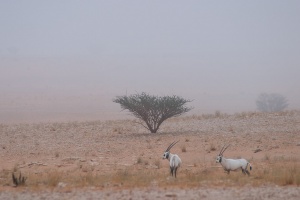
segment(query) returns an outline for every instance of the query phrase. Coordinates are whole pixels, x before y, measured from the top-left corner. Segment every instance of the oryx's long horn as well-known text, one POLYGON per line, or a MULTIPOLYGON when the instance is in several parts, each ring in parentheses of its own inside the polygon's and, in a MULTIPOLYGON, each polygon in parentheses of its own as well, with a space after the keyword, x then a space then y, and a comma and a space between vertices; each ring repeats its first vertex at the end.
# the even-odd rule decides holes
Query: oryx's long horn
POLYGON ((222 155, 222 152, 225 146, 225 144, 220 151, 219 155, 222 155))
POLYGON ((221 153, 220 156, 221 154, 222 156, 225 151, 230 145, 231 144, 227 145, 226 149, 225 147, 224 149, 221 153))
POLYGON ((175 143, 175 141, 169 145, 169 146, 166 151, 167 152, 178 142, 179 142, 179 140, 177 141, 175 143))

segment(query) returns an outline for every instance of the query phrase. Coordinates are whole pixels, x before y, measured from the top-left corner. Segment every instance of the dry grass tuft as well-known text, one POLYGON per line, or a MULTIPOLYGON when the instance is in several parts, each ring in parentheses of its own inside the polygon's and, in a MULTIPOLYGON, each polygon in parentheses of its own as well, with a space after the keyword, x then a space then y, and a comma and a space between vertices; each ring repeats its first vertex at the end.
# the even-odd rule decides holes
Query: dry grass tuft
POLYGON ((154 165, 159 169, 161 168, 161 160, 159 159, 157 159, 154 161, 154 165))
MULTIPOLYGON (((153 165, 149 165, 149 168, 139 168, 127 166, 122 169, 117 169, 109 171, 108 173, 99 171, 89 171, 85 173, 79 170, 73 171, 60 171, 54 170, 38 174, 29 174, 28 179, 27 187, 57 187, 61 182, 64 183, 70 187, 82 187, 86 186, 105 187, 120 187, 124 188, 133 187, 146 187, 151 186, 154 182, 160 187, 183 187, 212 186, 242 186, 246 185, 259 186, 263 185, 267 183, 272 183, 283 186, 288 185, 300 185, 300 163, 297 159, 274 160, 272 158, 270 162, 264 163, 259 167, 259 165, 252 170, 250 176, 244 175, 240 170, 236 172, 232 172, 228 175, 222 168, 214 164, 203 167, 201 163, 200 165, 194 163, 194 166, 187 168, 183 167, 179 169, 177 179, 171 178, 170 176, 168 167, 162 167, 162 163, 159 159, 155 159, 153 165)), ((1 172, 1 177, 6 176, 10 173, 1 172)))
POLYGON ((144 160, 140 157, 139 156, 136 163, 139 164, 149 165, 149 161, 148 160, 144 160))
POLYGON ((258 172, 257 174, 257 178, 265 182, 275 183, 275 184, 284 186, 287 185, 295 185, 299 186, 300 184, 300 164, 295 162, 286 162, 284 165, 282 162, 274 164, 268 168, 258 172))
POLYGON ((58 185, 58 184, 62 179, 62 175, 64 175, 57 171, 52 171, 48 173, 47 173, 45 178, 44 178, 43 182, 45 185, 54 187, 58 185))

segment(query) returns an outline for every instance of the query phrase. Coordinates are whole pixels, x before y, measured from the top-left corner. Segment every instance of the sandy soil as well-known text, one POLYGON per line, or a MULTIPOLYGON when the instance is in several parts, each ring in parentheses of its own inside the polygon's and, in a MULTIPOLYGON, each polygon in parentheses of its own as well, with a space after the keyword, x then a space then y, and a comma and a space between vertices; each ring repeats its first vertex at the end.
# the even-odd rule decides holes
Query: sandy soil
POLYGON ((171 119, 164 123, 157 134, 151 134, 132 120, 92 121, 83 122, 24 124, 0 124, 0 199, 201 199, 300 199, 300 182, 298 182, 300 157, 300 112, 296 111, 288 112, 267 114, 257 113, 241 113, 233 115, 220 114, 183 117, 171 119), (224 144, 231 144, 230 148, 224 153, 225 157, 237 158, 242 157, 250 161, 253 167, 250 177, 245 176, 239 171, 227 175, 215 160, 216 155, 224 144), (183 162, 176 179, 169 176, 168 162, 162 159, 162 154, 169 144, 175 140, 181 141, 172 148, 171 152, 179 155, 183 162), (26 185, 21 187, 14 187, 11 178, 11 172, 20 173, 27 177, 26 185), (272 179, 272 172, 286 174, 293 164, 296 178, 288 182, 285 174, 282 179, 272 179), (278 167, 284 171, 276 171, 278 167))
POLYGON ((250 200, 278 200, 287 199, 298 200, 300 195, 300 188, 294 187, 269 187, 249 188, 220 188, 216 189, 208 188, 186 189, 163 189, 159 188, 137 189, 112 190, 110 189, 102 191, 92 189, 84 190, 74 190, 66 192, 52 191, 26 192, 26 190, 19 192, 11 192, 4 191, 0 193, 0 199, 51 199, 55 200, 66 199, 82 200, 89 199, 149 199, 147 200, 156 199, 203 199, 207 200, 220 199, 231 200, 229 199, 250 200))

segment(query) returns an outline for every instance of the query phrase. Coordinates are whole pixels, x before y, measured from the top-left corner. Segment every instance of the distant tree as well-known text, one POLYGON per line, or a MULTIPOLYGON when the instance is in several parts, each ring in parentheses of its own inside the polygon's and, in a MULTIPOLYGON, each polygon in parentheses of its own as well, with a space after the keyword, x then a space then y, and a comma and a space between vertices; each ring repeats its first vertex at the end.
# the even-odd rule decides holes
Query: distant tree
POLYGON ((259 95, 257 100, 256 101, 257 108, 259 111, 266 112, 276 112, 281 111, 288 107, 288 104, 286 98, 282 95, 273 93, 271 94, 263 93, 259 95))
POLYGON ((142 125, 152 133, 156 133, 162 123, 169 118, 179 116, 191 110, 191 107, 186 107, 185 104, 192 101, 187 100, 175 95, 173 96, 162 96, 162 97, 150 95, 145 93, 140 93, 142 94, 138 94, 127 96, 128 95, 122 96, 118 96, 112 101, 120 104, 123 110, 127 110, 132 113, 132 115, 139 119, 138 123, 142 125))

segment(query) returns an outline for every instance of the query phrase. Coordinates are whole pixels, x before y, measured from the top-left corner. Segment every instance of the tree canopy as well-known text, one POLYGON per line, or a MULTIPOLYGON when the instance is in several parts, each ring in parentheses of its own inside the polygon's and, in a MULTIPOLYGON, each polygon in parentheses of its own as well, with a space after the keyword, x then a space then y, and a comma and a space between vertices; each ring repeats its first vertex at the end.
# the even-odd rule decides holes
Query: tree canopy
POLYGON ((127 96, 128 95, 122 96, 118 96, 112 101, 120 104, 123 110, 127 110, 132 113, 132 115, 139 119, 139 123, 149 130, 152 133, 156 133, 162 123, 167 119, 181 115, 191 110, 193 107, 187 107, 185 103, 191 102, 191 101, 175 95, 171 96, 156 96, 147 94, 143 92, 144 93, 127 96))
POLYGON ((262 111, 263 112, 276 112, 281 111, 288 107, 288 104, 286 98, 282 95, 274 93, 271 94, 263 93, 259 95, 257 100, 256 103, 258 110, 262 111))

